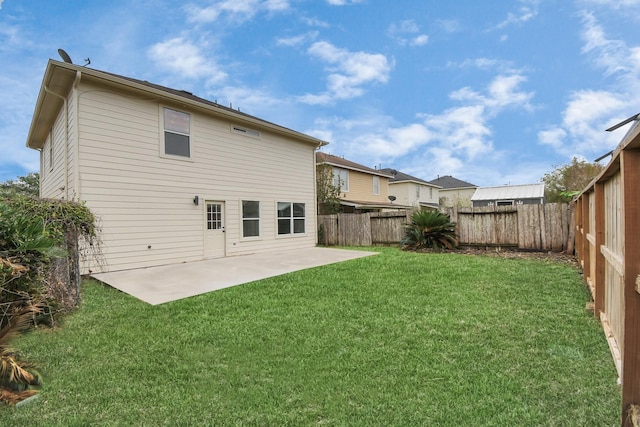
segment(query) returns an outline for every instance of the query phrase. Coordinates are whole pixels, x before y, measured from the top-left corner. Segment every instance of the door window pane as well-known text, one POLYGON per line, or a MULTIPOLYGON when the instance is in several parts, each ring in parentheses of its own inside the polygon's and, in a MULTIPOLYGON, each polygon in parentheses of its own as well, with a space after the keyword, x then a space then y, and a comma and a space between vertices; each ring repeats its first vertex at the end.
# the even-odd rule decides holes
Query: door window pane
POLYGON ((207 204, 207 230, 217 230, 222 229, 222 208, 220 204, 207 204))

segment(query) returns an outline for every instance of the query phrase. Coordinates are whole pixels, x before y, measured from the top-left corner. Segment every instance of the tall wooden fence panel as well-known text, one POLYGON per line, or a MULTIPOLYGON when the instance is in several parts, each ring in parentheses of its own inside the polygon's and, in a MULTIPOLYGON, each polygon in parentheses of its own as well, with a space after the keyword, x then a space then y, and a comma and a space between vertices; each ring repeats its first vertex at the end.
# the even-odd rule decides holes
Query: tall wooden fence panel
POLYGON ((603 172, 575 199, 575 223, 576 251, 583 270, 585 280, 591 290, 594 301, 594 314, 600 318, 622 383, 621 425, 626 426, 638 425, 640 421, 635 414, 640 405, 640 185, 640 125, 636 122, 612 155, 612 159, 603 172))
POLYGON ((460 246, 491 246, 512 247, 524 250, 550 251, 559 252, 566 251, 569 247, 570 235, 569 231, 571 217, 569 204, 543 204, 535 205, 499 206, 469 208, 449 208, 447 212, 453 221, 457 223, 457 230, 460 246))
POLYGON ((410 211, 396 211, 392 212, 370 213, 372 244, 398 244, 404 237, 407 223, 410 221, 410 211))
MULTIPOLYGON (((572 237, 569 233, 570 214, 568 204, 549 204, 547 205, 522 205, 515 207, 451 208, 447 211, 453 221, 457 223, 456 231, 461 246, 489 246, 510 247, 526 250, 551 251, 559 252, 566 251, 572 237)), ((319 243, 326 245, 355 246, 369 246, 378 244, 393 245, 399 244, 405 233, 405 227, 410 221, 411 211, 397 211, 376 213, 323 215, 318 216, 319 230, 319 243)))

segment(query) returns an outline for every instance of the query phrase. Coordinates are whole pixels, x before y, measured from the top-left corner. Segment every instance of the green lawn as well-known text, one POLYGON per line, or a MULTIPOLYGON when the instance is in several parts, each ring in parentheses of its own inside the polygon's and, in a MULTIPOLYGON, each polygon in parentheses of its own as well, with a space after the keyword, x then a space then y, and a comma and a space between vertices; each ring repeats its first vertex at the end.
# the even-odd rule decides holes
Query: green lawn
POLYGON ((387 248, 379 255, 294 273, 154 307, 93 281, 84 284, 84 304, 56 331, 36 331, 15 343, 21 353, 42 366, 46 384, 38 400, 18 408, 0 408, 1 425, 82 426, 346 426, 488 426, 619 426, 620 393, 615 368, 599 323, 584 309, 588 296, 578 271, 571 265, 546 261, 451 254, 415 254, 387 248))

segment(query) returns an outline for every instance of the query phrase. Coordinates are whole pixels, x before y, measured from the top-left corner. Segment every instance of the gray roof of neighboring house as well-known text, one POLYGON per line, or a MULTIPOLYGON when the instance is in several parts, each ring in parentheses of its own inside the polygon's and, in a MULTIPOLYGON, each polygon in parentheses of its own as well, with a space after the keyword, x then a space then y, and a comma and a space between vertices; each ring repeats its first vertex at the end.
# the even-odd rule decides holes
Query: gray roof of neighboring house
POLYGON ((390 179, 394 176, 389 173, 387 173, 382 170, 373 169, 368 167, 337 156, 322 152, 316 152, 316 164, 326 164, 342 168, 348 169, 379 176, 385 177, 390 179))
POLYGON ((454 176, 446 175, 448 176, 443 176, 433 180, 429 181, 429 183, 439 186, 444 189, 473 188, 477 188, 477 186, 473 184, 463 181, 453 177, 454 176))
POLYGON ((437 185, 427 181, 393 169, 389 168, 384 168, 379 170, 394 177, 389 180, 390 184, 402 182, 414 182, 434 187, 441 187, 437 185))
POLYGON ((474 194, 471 198, 472 201, 487 200, 504 200, 529 199, 544 198, 545 185, 541 183, 539 184, 515 185, 491 187, 485 187, 477 188, 474 194))

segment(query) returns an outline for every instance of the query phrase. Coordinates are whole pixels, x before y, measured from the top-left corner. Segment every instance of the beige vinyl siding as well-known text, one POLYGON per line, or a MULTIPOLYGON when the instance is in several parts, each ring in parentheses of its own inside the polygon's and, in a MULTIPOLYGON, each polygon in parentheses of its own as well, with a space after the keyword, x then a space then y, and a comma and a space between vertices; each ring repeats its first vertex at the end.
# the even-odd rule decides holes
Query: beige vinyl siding
POLYGON ((41 180, 41 197, 49 198, 72 199, 72 171, 69 158, 73 155, 72 150, 72 144, 67 143, 67 136, 71 141, 72 135, 71 128, 74 109, 72 103, 67 103, 68 115, 65 115, 64 106, 60 109, 46 141, 40 153, 41 159, 41 168, 40 172, 41 180), (53 169, 51 169, 50 148, 53 142, 53 169), (69 179, 65 181, 65 156, 68 156, 66 160, 67 175, 69 179))
POLYGON ((409 206, 418 206, 422 203, 431 203, 438 204, 439 200, 439 189, 425 185, 420 184, 413 182, 401 182, 397 183, 389 183, 389 194, 396 196, 396 203, 409 206), (416 186, 420 185, 420 196, 418 199, 416 192, 416 186))
POLYGON ((141 98, 81 83, 79 102, 80 165, 81 197, 101 220, 102 232, 102 249, 107 265, 103 270, 116 270, 204 259, 204 212, 206 200, 225 201, 226 255, 235 255, 281 249, 295 249, 315 245, 314 146, 286 139, 260 128, 260 139, 233 132, 231 122, 155 100, 141 98), (186 160, 161 157, 162 133, 161 110, 164 106, 191 114, 191 158, 186 160), (292 237, 277 236, 275 204, 279 201, 306 203, 306 234, 292 237), (242 239, 241 200, 255 200, 260 202, 260 237, 249 239, 242 239), (200 205, 194 206, 193 199, 198 194, 200 205))
POLYGON ((472 206, 471 198, 475 192, 475 188, 470 188, 466 189, 439 189, 439 196, 445 199, 444 206, 459 206, 457 207, 466 206, 472 206))
POLYGON ((349 200, 373 202, 384 203, 388 203, 388 178, 380 176, 380 194, 376 195, 373 194, 373 175, 353 170, 349 170, 349 191, 345 193, 342 193, 342 198, 349 200))
POLYGON ((415 197, 415 184, 405 183, 401 183, 395 184, 391 183, 389 186, 389 193, 396 197, 395 203, 406 206, 414 206, 418 204, 415 197), (410 192, 413 191, 413 194, 410 192))

